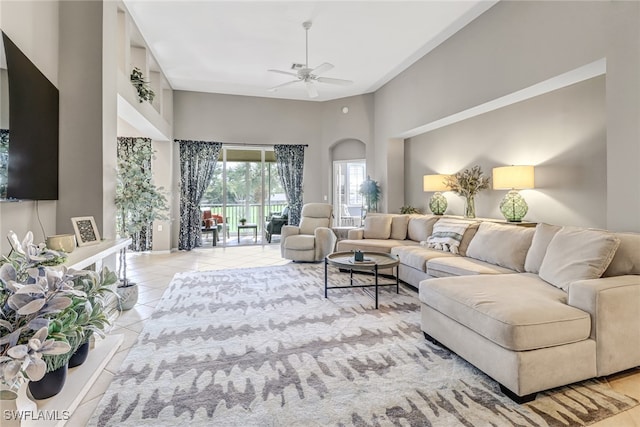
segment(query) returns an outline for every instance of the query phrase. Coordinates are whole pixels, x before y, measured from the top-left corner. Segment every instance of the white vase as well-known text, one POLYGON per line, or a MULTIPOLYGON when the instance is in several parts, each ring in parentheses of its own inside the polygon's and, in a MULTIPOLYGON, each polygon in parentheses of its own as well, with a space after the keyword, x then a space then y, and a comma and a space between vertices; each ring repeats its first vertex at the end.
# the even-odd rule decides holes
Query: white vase
POLYGON ((119 286, 115 289, 119 297, 119 308, 121 311, 128 310, 134 307, 138 300, 138 284, 128 281, 128 286, 123 287, 119 286))

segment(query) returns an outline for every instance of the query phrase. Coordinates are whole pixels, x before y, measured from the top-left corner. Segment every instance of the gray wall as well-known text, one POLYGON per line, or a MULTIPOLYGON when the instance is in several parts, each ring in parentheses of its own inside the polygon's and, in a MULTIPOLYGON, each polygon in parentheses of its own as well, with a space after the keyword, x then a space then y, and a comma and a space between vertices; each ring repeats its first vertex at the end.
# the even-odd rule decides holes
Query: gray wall
MULTIPOLYGON (((436 173, 451 174, 474 165, 480 165, 485 175, 490 176, 493 167, 509 165, 535 165, 536 189, 521 191, 530 206, 527 220, 565 225, 603 227, 606 222, 606 204, 598 201, 606 200, 606 163, 605 77, 601 76, 430 132, 407 140, 405 146, 405 200, 409 204, 423 208, 423 212, 428 212, 427 202, 432 193, 424 193, 422 189, 422 175, 436 173)), ((501 190, 484 190, 476 198, 477 216, 503 218, 497 206, 507 191, 501 190)), ((447 214, 463 215, 464 199, 452 192, 445 192, 449 205, 447 214)))
MULTIPOLYGON (((58 2, 37 2, 1 1, 0 6, 0 27, 53 84, 58 86, 58 2)), ((22 202, 0 202, 0 253, 5 254, 10 250, 5 237, 10 230, 14 230, 21 239, 28 230, 33 231, 35 241, 40 242, 44 241, 46 234, 51 235, 56 233, 56 201, 43 201, 37 206, 35 202, 29 201, 22 202), (38 222, 38 214, 45 229, 43 233, 38 222)))
MULTIPOLYGON (((410 130, 498 98, 591 63, 601 58, 607 58, 606 133, 606 155, 610 163, 606 173, 607 195, 591 202, 591 209, 599 210, 606 205, 607 218, 583 218, 581 213, 566 205, 566 221, 577 224, 597 221, 597 226, 618 230, 640 231, 640 177, 637 166, 640 160, 638 142, 640 123, 639 75, 640 41, 638 34, 638 18, 640 14, 640 2, 551 2, 523 1, 519 2, 500 2, 375 93, 375 160, 371 172, 374 179, 380 180, 383 190, 382 207, 392 212, 404 204, 405 175, 402 171, 405 158, 401 135, 410 130), (625 168, 611 167, 613 158, 620 160, 625 168)), ((457 152, 455 162, 472 165, 475 156, 457 152)), ((573 182, 580 182, 581 176, 573 176, 573 182)), ((488 145, 483 149, 489 152, 493 147, 488 145)), ((509 159, 500 159, 505 165, 509 159)))
MULTIPOLYGON (((355 139, 372 146, 373 95, 364 95, 326 102, 298 101, 181 91, 175 91, 174 96, 174 138, 181 139, 215 141, 227 143, 268 144, 308 144, 305 154, 304 189, 304 203, 331 201, 331 150, 333 146, 347 139, 355 139), (349 108, 348 115, 341 112, 343 105, 349 108)), ((178 156, 174 149, 174 176, 179 176, 178 156)), ((177 246, 174 235, 173 246, 177 246)), ((367 147, 367 156, 371 155, 367 147)))

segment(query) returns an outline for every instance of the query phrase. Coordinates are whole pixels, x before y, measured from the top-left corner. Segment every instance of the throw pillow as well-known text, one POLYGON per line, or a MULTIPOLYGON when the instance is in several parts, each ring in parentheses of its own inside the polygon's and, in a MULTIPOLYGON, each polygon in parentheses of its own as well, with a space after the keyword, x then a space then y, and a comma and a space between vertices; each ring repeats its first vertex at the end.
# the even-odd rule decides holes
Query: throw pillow
POLYGON ((462 240, 459 246, 459 255, 466 256, 466 252, 470 243, 474 237, 477 232, 481 222, 474 222, 469 225, 463 236, 462 240))
POLYGON ((421 245, 438 250, 458 254, 460 244, 467 229, 473 222, 461 220, 444 218, 434 224, 433 229, 433 233, 428 237, 426 241, 422 241, 421 245))
POLYGON ((536 226, 534 235, 528 252, 526 256, 524 267, 526 272, 538 274, 543 260, 550 242, 557 232, 563 227, 550 224, 540 223, 536 226))
POLYGON ((617 233, 615 234, 620 240, 620 244, 610 264, 602 276, 609 277, 627 275, 640 275, 640 234, 634 233, 617 233))
POLYGON ((365 219, 364 228, 364 239, 389 239, 391 231, 391 227, 392 217, 388 215, 367 215, 365 219))
POLYGON ((409 220, 409 215, 393 215, 392 217, 390 237, 391 239, 400 240, 405 240, 407 236, 407 228, 409 220))
POLYGON ((482 222, 477 232, 471 241, 466 252, 467 256, 478 260, 483 261, 519 272, 524 272, 525 259, 533 237, 535 229, 488 222, 482 222))
POLYGON ((620 243, 619 239, 612 233, 603 231, 570 227, 564 227, 556 233, 549 244, 540 268, 539 276, 544 280, 567 292, 571 282, 579 280, 593 279, 601 277, 611 261, 620 243))
POLYGON ((418 242, 422 241, 426 241, 428 237, 432 234, 434 224, 443 217, 427 214, 429 215, 411 215, 409 219, 407 233, 408 239, 418 242))

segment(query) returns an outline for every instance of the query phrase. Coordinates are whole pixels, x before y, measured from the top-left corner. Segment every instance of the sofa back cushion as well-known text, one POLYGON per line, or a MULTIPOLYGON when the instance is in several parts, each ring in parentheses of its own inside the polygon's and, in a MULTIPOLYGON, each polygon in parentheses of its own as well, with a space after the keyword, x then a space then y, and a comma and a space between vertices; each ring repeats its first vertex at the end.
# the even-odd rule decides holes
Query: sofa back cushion
POLYGON ((367 215, 365 219, 364 226, 364 239, 389 239, 391 233, 391 229, 392 217, 389 215, 367 215))
POLYGON ((466 252, 466 256, 479 260, 520 272, 525 272, 524 268, 525 260, 535 232, 534 228, 521 227, 517 226, 487 222, 482 222, 477 232, 471 241, 466 252))
POLYGON ((549 244, 552 239, 555 235, 562 227, 560 226, 552 225, 544 223, 540 223, 536 226, 534 235, 528 252, 526 256, 524 267, 526 272, 538 274, 549 244))
POLYGON ((620 239, 620 244, 610 264, 603 274, 604 277, 608 277, 626 275, 640 275, 640 234, 634 233, 615 233, 616 237, 620 239))
POLYGON ((316 228, 321 227, 329 227, 330 220, 331 219, 327 218, 302 217, 299 226, 300 234, 307 235, 313 235, 316 228))
POLYGON ((614 234, 604 231, 578 228, 574 227, 563 227, 550 241, 539 271, 539 276, 544 280, 563 290, 568 291, 569 284, 578 280, 594 279, 601 277, 613 258, 620 241, 614 234))
POLYGON ((390 238, 396 240, 405 240, 407 237, 407 232, 409 219, 409 215, 392 215, 390 238))
POLYGON ((411 215, 409 218, 407 230, 407 238, 416 242, 425 241, 432 234, 434 225, 441 217, 439 216, 427 214, 429 215, 411 215))

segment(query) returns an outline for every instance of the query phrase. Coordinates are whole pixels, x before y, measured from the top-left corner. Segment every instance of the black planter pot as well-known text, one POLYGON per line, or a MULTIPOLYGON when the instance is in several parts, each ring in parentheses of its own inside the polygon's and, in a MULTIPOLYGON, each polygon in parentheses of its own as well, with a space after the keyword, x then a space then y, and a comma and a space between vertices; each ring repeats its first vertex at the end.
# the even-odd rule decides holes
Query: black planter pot
POLYGON ((66 363, 65 365, 51 372, 47 372, 41 380, 35 381, 30 381, 28 384, 31 394, 36 400, 46 399, 56 395, 61 391, 65 383, 68 369, 68 365, 66 363))
POLYGON ((87 342, 78 347, 76 351, 69 360, 68 364, 68 368, 73 368, 82 365, 86 360, 88 356, 89 350, 89 340, 87 342))

